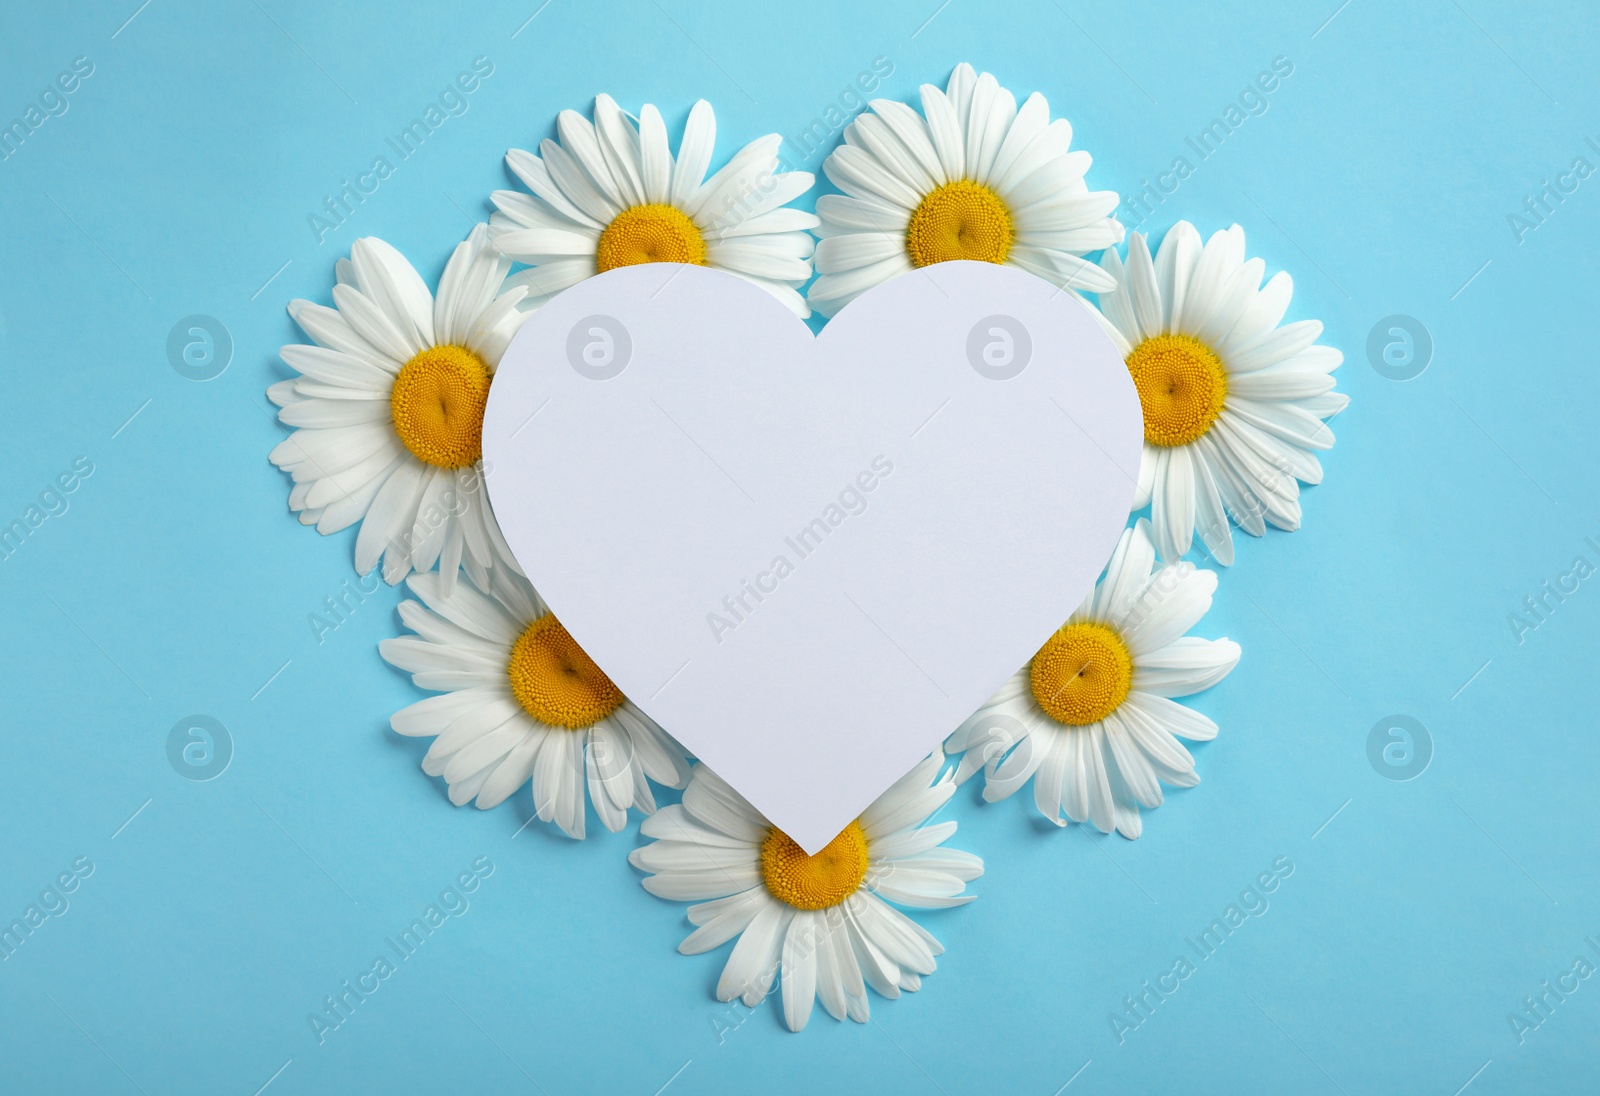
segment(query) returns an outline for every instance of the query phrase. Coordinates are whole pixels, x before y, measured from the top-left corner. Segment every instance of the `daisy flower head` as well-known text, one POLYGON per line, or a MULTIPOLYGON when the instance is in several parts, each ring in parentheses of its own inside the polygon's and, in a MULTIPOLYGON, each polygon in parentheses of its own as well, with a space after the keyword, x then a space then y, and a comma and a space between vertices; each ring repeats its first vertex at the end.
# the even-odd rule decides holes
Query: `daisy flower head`
POLYGON ((487 503, 481 454, 482 421, 492 374, 524 316, 516 307, 527 291, 521 287, 503 288, 511 263, 495 249, 481 225, 455 249, 433 294, 411 264, 394 247, 374 237, 356 240, 350 258, 337 261, 333 308, 298 299, 289 304, 290 315, 315 343, 283 346, 281 356, 299 375, 271 386, 267 393, 292 433, 271 451, 270 460, 294 479, 288 502, 301 521, 327 535, 361 522, 354 549, 356 570, 365 576, 382 558, 384 579, 391 584, 439 564, 443 589, 452 588, 460 565, 480 584, 498 565, 516 567, 487 503))
POLYGON ((1090 192, 1083 180, 1092 160, 1087 151, 1069 151, 1073 129, 1066 119, 1050 120, 1048 102, 1036 91, 1018 108, 1015 97, 988 73, 979 75, 966 63, 956 66, 944 91, 925 83, 921 88, 922 113, 898 101, 878 99, 844 129, 844 143, 824 161, 823 172, 843 194, 819 197, 816 208, 821 221, 815 263, 819 276, 808 292, 813 309, 829 316, 865 290, 905 271, 948 260, 975 260, 1014 265, 1071 290, 1108 291, 1114 285, 1105 272, 1081 257, 1121 241, 1124 228, 1111 216, 1120 199, 1113 191, 1090 192))
POLYGON ((1313 451, 1331 448, 1335 438, 1324 421, 1346 408, 1348 397, 1334 391, 1333 371, 1343 362, 1340 350, 1316 344, 1324 325, 1312 319, 1282 324, 1294 288, 1290 275, 1279 271, 1263 287, 1264 261, 1246 258, 1244 231, 1237 225, 1214 234, 1203 246, 1196 228, 1182 220, 1168 230, 1153 260, 1143 235, 1131 233, 1126 261, 1108 249, 1100 261, 1116 288, 1098 298, 1105 325, 1126 360, 1141 402, 1146 436, 1133 510, 1151 505, 1155 543, 1163 560, 1176 560, 1190 549, 1195 531, 1218 563, 1229 566, 1235 557, 1228 517, 1253 536, 1262 536, 1267 524, 1293 531, 1300 524, 1299 482, 1319 483, 1323 472, 1313 451))
POLYGON ((737 937, 716 988, 719 1001, 739 999, 753 1009, 779 981, 785 1021, 792 1032, 804 1028, 817 998, 834 1019, 869 1020, 868 986, 889 999, 920 988, 922 976, 932 973, 943 948, 933 936, 890 903, 923 909, 966 904, 965 884, 983 873, 983 862, 975 855, 941 845, 957 829, 954 821, 924 824, 955 792, 951 774, 938 775, 945 757, 937 750, 882 795, 825 848, 812 857, 705 766, 697 765, 681 803, 666 807, 642 823, 641 835, 655 840, 630 854, 630 863, 650 875, 642 883, 649 892, 667 900, 697 902, 686 913, 696 928, 678 947, 686 955, 705 953, 737 937))
POLYGON ((1177 739, 1210 740, 1218 733, 1215 722, 1171 699, 1206 690, 1227 675, 1239 660, 1240 646, 1226 639, 1209 640, 1185 636, 1210 607, 1217 576, 1186 561, 1157 567, 1147 520, 1125 531, 1099 584, 1035 656, 945 742, 947 751, 964 753, 956 773, 958 783, 985 770, 984 800, 994 802, 1015 793, 1032 778, 1037 809, 1054 823, 1091 821, 1101 831, 1135 839, 1141 834, 1140 807, 1154 808, 1163 802, 1161 783, 1187 788, 1198 783, 1193 757, 1177 739))
POLYGON ((665 122, 656 107, 646 104, 636 119, 624 113, 610 96, 596 98, 593 121, 574 110, 562 110, 557 121, 558 140, 542 140, 538 155, 514 149, 506 155, 507 166, 532 193, 501 189, 491 196, 497 210, 489 221, 497 244, 508 257, 529 267, 512 277, 512 284, 527 288, 524 310, 536 308, 556 293, 584 279, 620 266, 652 262, 690 263, 725 270, 770 291, 804 319, 811 313, 797 290, 810 278, 816 216, 786 205, 810 189, 812 174, 782 170, 777 154, 782 138, 775 133, 750 142, 707 179, 717 129, 711 105, 702 99, 692 107, 675 157, 670 150, 665 122))
POLYGON ((585 836, 585 789, 602 824, 613 833, 624 827, 630 806, 649 814, 656 809, 649 781, 680 789, 688 780, 689 766, 683 751, 656 723, 631 703, 575 642, 524 577, 496 569, 488 592, 464 582, 446 591, 442 575, 414 574, 407 584, 418 600, 402 600, 398 612, 414 634, 380 642, 381 657, 412 675, 416 686, 439 693, 394 713, 390 726, 401 735, 435 737, 421 765, 426 773, 446 779, 451 802, 458 806, 474 800, 481 810, 496 806, 531 780, 537 817, 579 840, 585 836))

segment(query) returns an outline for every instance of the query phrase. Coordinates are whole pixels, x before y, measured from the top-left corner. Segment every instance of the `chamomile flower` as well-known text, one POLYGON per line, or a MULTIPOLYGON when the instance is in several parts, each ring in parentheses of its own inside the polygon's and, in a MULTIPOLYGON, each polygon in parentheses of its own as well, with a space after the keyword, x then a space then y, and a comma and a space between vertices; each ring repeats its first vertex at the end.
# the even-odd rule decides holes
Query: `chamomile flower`
POLYGON ((666 807, 642 823, 641 834, 654 840, 631 853, 630 863, 649 874, 644 888, 665 900, 698 902, 686 914, 697 927, 678 947, 684 955, 707 952, 737 937, 716 988, 717 999, 756 1007, 779 980, 786 1024, 794 1032, 806 1026, 816 998, 834 1019, 869 1020, 868 986, 889 999, 920 988, 922 976, 934 972, 942 946, 921 926, 888 903, 929 909, 966 904, 965 884, 983 873, 982 861, 971 853, 941 847, 956 830, 955 821, 923 824, 955 791, 950 774, 938 776, 944 757, 937 750, 881 796, 817 855, 810 856, 704 765, 697 765, 681 804, 666 807))
POLYGON ((782 136, 774 134, 750 142, 707 179, 717 129, 712 107, 702 99, 691 108, 676 157, 670 151, 666 127, 658 108, 646 104, 635 121, 604 93, 596 98, 593 123, 574 110, 562 110, 557 121, 558 140, 542 140, 537 156, 519 149, 508 152, 505 163, 532 193, 501 189, 491 196, 498 211, 490 219, 497 245, 511 258, 529 266, 511 279, 529 291, 523 308, 534 309, 556 293, 588 277, 622 266, 650 262, 679 262, 713 267, 735 274, 771 292, 803 318, 811 314, 798 290, 810 277, 815 215, 786 206, 809 189, 814 177, 808 172, 780 172, 777 154, 782 136))
POLYGON ((1209 640, 1185 636, 1210 607, 1216 575, 1184 561, 1152 569, 1156 562, 1146 520, 1124 533, 1098 586, 1031 660, 945 742, 950 753, 965 751, 956 774, 959 783, 985 770, 984 799, 992 802, 1012 795, 1032 778, 1037 808, 1056 825, 1065 825, 1061 815, 1134 840, 1142 831, 1139 807, 1154 808, 1163 801, 1161 782, 1185 788, 1198 783, 1193 757, 1177 739, 1210 740, 1218 731, 1214 721, 1172 700, 1212 687, 1232 670, 1241 654, 1238 645, 1226 639, 1209 640))
POLYGON ((1153 261, 1143 235, 1131 233, 1126 261, 1108 249, 1100 261, 1116 288, 1098 299, 1107 327, 1127 363, 1142 404, 1145 440, 1134 510, 1151 505, 1155 543, 1163 560, 1176 560, 1190 549, 1195 531, 1219 564, 1230 565, 1235 555, 1228 517, 1253 536, 1261 536, 1267 524, 1293 531, 1301 522, 1298 481, 1320 483, 1323 470, 1313 451, 1331 448, 1335 437, 1324 421, 1344 409, 1349 398, 1334 391, 1333 371, 1343 362, 1340 350, 1315 344, 1324 326, 1314 319, 1281 324, 1292 295, 1292 278, 1282 271, 1262 286, 1263 260, 1246 258, 1244 231, 1237 225, 1214 234, 1203 246, 1193 225, 1180 221, 1167 232, 1153 261))
POLYGON ((482 421, 492 375, 509 341, 525 317, 516 307, 527 291, 519 286, 501 291, 511 264, 493 246, 481 225, 452 254, 434 295, 408 261, 394 247, 374 237, 356 240, 350 258, 337 262, 332 308, 299 299, 290 303, 289 313, 316 345, 284 345, 281 358, 301 375, 272 385, 267 392, 292 434, 271 451, 270 460, 293 477, 289 508, 325 536, 361 522, 354 549, 357 572, 367 574, 382 558, 384 579, 391 584, 440 564, 442 588, 451 589, 460 565, 480 584, 497 565, 516 566, 488 506, 481 460, 482 421))
POLYGON ((451 802, 459 806, 474 800, 482 810, 499 804, 531 780, 536 815, 578 840, 585 836, 585 791, 603 825, 614 832, 625 826, 628 808, 655 811, 649 780, 674 788, 684 787, 690 769, 682 749, 624 695, 575 642, 523 577, 496 569, 488 594, 465 582, 446 592, 441 575, 414 575, 407 584, 419 600, 400 603, 401 620, 417 634, 381 641, 380 652, 388 662, 412 674, 417 687, 440 692, 395 713, 390 726, 401 735, 435 737, 421 765, 426 773, 446 779, 451 802))
POLYGON ((1124 229, 1111 215, 1119 202, 1115 192, 1090 192, 1083 181, 1092 159, 1086 151, 1069 151, 1073 129, 1066 119, 1050 120, 1046 98, 1035 92, 1018 108, 1015 97, 990 74, 977 75, 969 64, 957 65, 944 92, 927 83, 921 87, 922 114, 900 101, 876 100, 844 130, 844 143, 824 161, 823 172, 844 194, 819 197, 816 207, 821 220, 815 263, 819 276, 808 292, 812 307, 829 316, 867 289, 908 270, 948 260, 978 260, 1017 266, 1069 289, 1102 292, 1113 288, 1111 277, 1081 256, 1121 241, 1124 229))

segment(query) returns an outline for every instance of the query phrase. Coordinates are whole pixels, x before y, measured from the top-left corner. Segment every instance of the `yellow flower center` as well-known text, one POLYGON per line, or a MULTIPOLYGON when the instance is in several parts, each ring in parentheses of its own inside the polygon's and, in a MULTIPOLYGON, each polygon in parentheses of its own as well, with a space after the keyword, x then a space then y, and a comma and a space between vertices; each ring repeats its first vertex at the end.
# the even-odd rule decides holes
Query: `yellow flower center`
POLYGON ((393 424, 400 439, 414 456, 425 463, 442 468, 458 468, 473 464, 481 458, 483 420, 491 378, 488 368, 472 351, 458 345, 446 344, 423 350, 404 365, 393 383, 390 400, 393 424))
POLYGON ((801 910, 819 910, 838 905, 859 889, 869 867, 867 838, 859 822, 853 822, 815 856, 809 855, 785 833, 774 827, 762 843, 760 856, 762 876, 768 891, 780 901, 801 910))
POLYGON ((1146 442, 1163 447, 1186 445, 1205 435, 1223 409, 1227 388, 1226 371, 1217 355, 1197 339, 1187 335, 1165 334, 1145 339, 1125 359, 1142 405, 1146 442))
POLYGON ((578 645, 553 615, 547 614, 530 623, 512 647, 507 670, 513 695, 529 715, 547 725, 577 730, 591 726, 621 706, 625 696, 578 645))
POLYGON ((1132 681, 1132 659, 1122 639, 1113 629, 1099 623, 1074 623, 1060 628, 1032 659, 1030 675, 1032 691, 1040 707, 1058 722, 1072 726, 1085 726, 1100 721, 1118 708, 1128 695, 1132 681))
POLYGON ((688 216, 674 206, 654 203, 637 206, 624 210, 604 229, 598 241, 596 257, 598 270, 602 273, 618 267, 644 263, 671 262, 706 265, 706 246, 698 228, 688 216))
POLYGON ((913 264, 918 267, 951 260, 970 260, 1003 263, 1009 255, 1013 242, 1013 225, 1010 213, 1001 198, 987 186, 965 179, 942 185, 927 194, 912 213, 906 233, 906 246, 913 264))

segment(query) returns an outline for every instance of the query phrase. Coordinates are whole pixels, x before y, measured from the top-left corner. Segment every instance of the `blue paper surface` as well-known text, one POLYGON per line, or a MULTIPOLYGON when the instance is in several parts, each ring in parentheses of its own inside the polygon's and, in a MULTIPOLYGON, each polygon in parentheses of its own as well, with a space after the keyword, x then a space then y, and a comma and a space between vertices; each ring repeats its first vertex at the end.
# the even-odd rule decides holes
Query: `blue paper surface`
POLYGON ((1581 3, 1142 4, 917 2, 809 5, 493 3, 419 10, 268 0, 226 5, 128 2, 10 6, 0 16, 0 123, 33 117, 0 164, 1 523, 31 526, 0 563, 6 764, 0 767, 0 924, 53 909, 0 963, 0 1088, 17 1092, 429 1091, 667 1092, 1572 1092, 1594 1084, 1600 981, 1571 972, 1600 959, 1595 673, 1600 602, 1594 313, 1600 198, 1596 12, 1581 3), (353 532, 325 539, 294 522, 267 452, 281 436, 262 391, 285 374, 276 348, 300 337, 282 307, 293 296, 328 301, 335 261, 360 234, 390 239, 431 278, 508 177, 500 157, 552 134, 556 112, 608 91, 628 109, 658 103, 675 135, 696 97, 717 106, 719 163, 747 139, 778 130, 790 165, 817 170, 868 72, 879 94, 908 100, 963 59, 1049 101, 1096 159, 1089 183, 1127 195, 1120 217, 1157 235, 1181 216, 1208 233, 1238 220, 1254 253, 1297 279, 1290 319, 1319 317, 1346 358, 1338 383, 1352 398, 1298 533, 1245 538, 1200 631, 1244 646, 1238 670, 1195 704, 1223 728, 1196 752, 1203 784, 1170 794, 1136 843, 1039 820, 1027 795, 990 807, 968 786, 948 811, 988 867, 970 907, 918 917, 949 949, 919 994, 873 1004, 868 1026, 815 1018, 792 1037, 774 1000, 753 1011, 714 1001, 725 952, 682 958, 683 907, 649 897, 626 861, 638 828, 573 844, 535 821, 526 794, 494 811, 456 810, 417 765, 425 745, 388 732, 388 715, 420 695, 375 650, 399 629, 396 591, 352 572, 353 532), (222 733, 168 739, 195 715, 224 727, 232 757, 209 781, 222 733), (319 1034, 308 1018, 360 985, 337 1028, 319 1034), (433 905, 441 911, 419 946, 401 937, 433 905), (402 135, 433 106, 440 124, 402 135))

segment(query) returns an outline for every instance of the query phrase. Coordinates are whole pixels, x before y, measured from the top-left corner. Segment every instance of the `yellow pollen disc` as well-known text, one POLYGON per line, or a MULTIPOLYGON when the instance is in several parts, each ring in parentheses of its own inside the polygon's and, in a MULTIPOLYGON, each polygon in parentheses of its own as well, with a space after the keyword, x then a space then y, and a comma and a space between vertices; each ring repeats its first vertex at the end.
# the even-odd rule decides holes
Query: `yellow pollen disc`
POLYGON ((1132 659, 1120 636, 1113 629, 1098 623, 1074 623, 1060 628, 1032 659, 1030 676, 1033 695, 1042 709, 1060 723, 1072 726, 1084 726, 1100 721, 1118 708, 1128 695, 1132 680, 1132 659))
POLYGON ((511 691, 526 713, 545 724, 574 730, 592 726, 622 704, 624 695, 575 642, 554 616, 548 614, 530 623, 512 647, 508 667, 511 691))
POLYGON ((1010 213, 999 196, 987 186, 965 179, 943 185, 928 193, 912 213, 906 233, 906 245, 910 257, 917 268, 949 260, 970 260, 1003 263, 1008 256, 1013 242, 1013 225, 1010 213))
POLYGON ((1162 334, 1143 340, 1126 359, 1142 405, 1146 441, 1153 445, 1169 447, 1189 444, 1206 434, 1222 410, 1227 390, 1226 372, 1218 356, 1198 340, 1185 334, 1162 334))
POLYGON ((780 901, 801 910, 818 910, 833 907, 844 901, 860 887, 869 867, 867 838, 859 822, 853 822, 817 854, 809 857, 787 834, 774 827, 762 843, 760 856, 762 877, 769 892, 780 901))
POLYGON ((474 354, 462 346, 447 344, 423 350, 402 367, 391 389, 391 415, 397 435, 413 455, 427 464, 443 468, 458 468, 473 464, 481 458, 482 426, 491 377, 486 365, 474 354))
POLYGON ((598 270, 602 273, 618 267, 644 263, 669 262, 706 265, 706 246, 699 230, 688 216, 674 206, 663 204, 645 204, 624 210, 603 231, 598 241, 596 257, 598 270))

